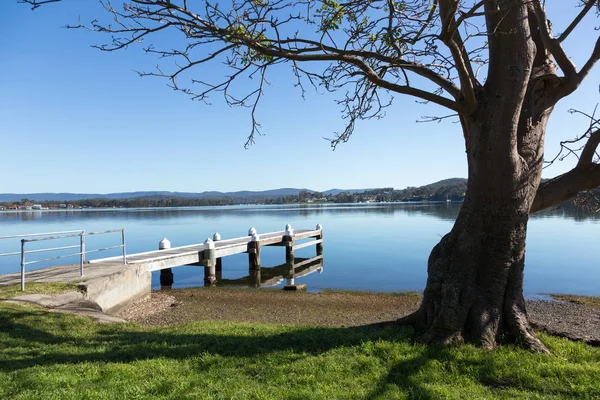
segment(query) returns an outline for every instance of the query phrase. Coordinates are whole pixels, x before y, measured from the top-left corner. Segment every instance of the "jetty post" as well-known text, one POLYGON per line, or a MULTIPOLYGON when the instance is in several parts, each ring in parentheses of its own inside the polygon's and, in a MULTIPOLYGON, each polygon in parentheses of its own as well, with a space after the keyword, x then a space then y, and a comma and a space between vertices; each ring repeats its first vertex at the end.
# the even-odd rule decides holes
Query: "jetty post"
POLYGON ((295 278, 294 269, 294 248, 293 229, 290 224, 286 224, 285 231, 283 241, 285 245, 286 253, 286 268, 287 272, 286 281, 286 285, 294 285, 294 276, 295 278))
POLYGON ((215 244, 213 240, 208 237, 204 243, 203 257, 202 257, 205 263, 205 286, 213 286, 216 281, 216 255, 215 244))
POLYGON ((248 244, 249 275, 255 287, 261 287, 261 277, 260 254, 261 250, 260 243, 260 237, 255 228, 251 227, 248 232, 248 235, 252 237, 248 244))
MULTIPOLYGON (((171 268, 160 269, 160 281, 161 289, 171 289, 174 282, 174 276, 171 268)), ((159 243, 159 250, 167 250, 171 248, 171 242, 167 238, 163 238, 159 243)))
MULTIPOLYGON (((222 279, 222 258, 220 257, 216 259, 216 264, 215 268, 216 278, 218 282, 222 279)), ((221 236, 217 231, 213 236, 213 242, 216 242, 221 240, 221 236)))
POLYGON ((317 242, 316 247, 316 252, 317 256, 322 256, 323 254, 323 235, 322 226, 321 224, 317 224, 316 229, 320 231, 320 235, 316 237, 317 242))

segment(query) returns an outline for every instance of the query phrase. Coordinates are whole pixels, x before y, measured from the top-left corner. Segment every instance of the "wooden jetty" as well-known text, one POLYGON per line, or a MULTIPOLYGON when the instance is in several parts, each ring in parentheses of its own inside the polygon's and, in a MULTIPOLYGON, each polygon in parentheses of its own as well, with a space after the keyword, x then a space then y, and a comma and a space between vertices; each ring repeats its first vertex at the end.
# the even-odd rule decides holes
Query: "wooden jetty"
MULTIPOLYGON (((323 249, 323 232, 320 224, 313 230, 295 230, 288 224, 285 230, 260 234, 252 227, 248 232, 248 236, 221 240, 220 235, 216 232, 211 240, 210 237, 203 243, 171 248, 170 243, 165 237, 159 244, 159 250, 145 252, 127 255, 126 264, 142 264, 150 271, 161 271, 161 285, 170 286, 173 282, 172 268, 187 265, 205 266, 205 283, 210 285, 215 283, 221 276, 222 266, 221 259, 227 256, 242 253, 248 254, 250 276, 249 281, 258 282, 255 286, 269 286, 280 275, 289 278, 290 272, 284 273, 277 273, 265 282, 260 279, 260 271, 261 267, 260 258, 261 248, 265 246, 285 246, 286 262, 274 271, 291 270, 291 278, 289 282, 293 283, 294 270, 308 266, 311 272, 322 267, 323 249), (294 254, 295 250, 315 245, 317 257, 295 261, 294 254)), ((118 261, 121 256, 92 260, 88 261, 92 263, 108 263, 118 261)), ((307 269, 303 276, 309 272, 307 269)))

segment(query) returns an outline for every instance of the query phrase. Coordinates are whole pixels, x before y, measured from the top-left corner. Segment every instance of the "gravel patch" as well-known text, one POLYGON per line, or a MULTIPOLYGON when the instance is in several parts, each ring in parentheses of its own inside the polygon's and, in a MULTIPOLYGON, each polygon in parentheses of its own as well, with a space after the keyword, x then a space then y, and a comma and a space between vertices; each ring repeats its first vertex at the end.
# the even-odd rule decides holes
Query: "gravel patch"
POLYGON ((169 310, 171 306, 177 303, 175 297, 167 293, 161 292, 152 292, 151 296, 137 301, 117 314, 118 317, 128 321, 142 321, 155 315, 169 310))
MULTIPOLYGON (((218 320, 223 321, 342 327, 364 325, 395 320, 416 310, 420 302, 420 297, 411 293, 340 292, 330 291, 316 293, 226 288, 194 288, 152 292, 149 298, 137 302, 119 314, 120 318, 147 326, 162 326, 185 322, 218 320)), ((527 302, 528 315, 534 328, 545 331, 551 334, 600 346, 600 309, 572 302, 536 300, 527 302)))
POLYGON ((530 320, 534 328, 545 331, 549 334, 568 338, 572 340, 583 341, 595 346, 600 346, 600 308, 596 308, 572 302, 552 301, 531 301, 527 303, 527 309, 530 320))
POLYGON ((150 299, 144 300, 145 304, 138 303, 120 315, 122 318, 148 326, 168 325, 182 322, 216 320, 225 321, 271 323, 296 325, 335 326, 339 327, 356 326, 393 320, 416 310, 421 299, 413 294, 392 294, 361 292, 322 292, 318 293, 292 292, 277 290, 264 290, 217 288, 175 289, 166 293, 153 292, 150 299))

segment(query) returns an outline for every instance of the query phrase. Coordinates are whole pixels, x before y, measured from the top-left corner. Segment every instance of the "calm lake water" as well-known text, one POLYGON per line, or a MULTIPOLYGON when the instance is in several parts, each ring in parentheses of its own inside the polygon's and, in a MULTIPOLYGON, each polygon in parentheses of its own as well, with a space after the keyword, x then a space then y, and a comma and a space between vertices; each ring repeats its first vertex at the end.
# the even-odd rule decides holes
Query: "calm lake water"
MULTIPOLYGON (((254 226, 259 233, 282 230, 288 222, 296 229, 313 229, 319 222, 324 226, 324 267, 321 271, 297 279, 296 283, 306 283, 311 291, 338 289, 389 291, 422 290, 426 282, 426 263, 430 250, 451 227, 461 204, 451 203, 429 204, 312 205, 211 207, 163 209, 132 209, 0 212, 0 236, 31 233, 84 229, 89 232, 125 228, 128 254, 157 249, 159 241, 166 236, 174 247, 202 242, 218 231, 223 239, 246 235, 249 227, 254 226)), ((529 228, 525 275, 525 292, 530 295, 545 293, 568 293, 600 296, 600 265, 598 258, 600 239, 600 221, 598 217, 558 212, 548 212, 532 216, 529 228)), ((180 267, 174 269, 174 287, 203 286, 203 267, 180 267)), ((223 279, 237 279, 248 275, 248 261, 246 253, 227 257, 223 261, 223 279)), ((284 248, 266 246, 261 253, 261 262, 264 268, 282 264, 285 260, 284 248)), ((120 244, 120 233, 87 237, 87 249, 94 249, 120 244)), ((18 256, 0 257, 0 273, 18 272, 20 260, 18 256)), ((0 240, 0 253, 19 251, 21 242, 17 239, 0 240)), ((314 245, 295 252, 297 257, 311 257, 315 255, 314 245)), ((78 244, 76 239, 45 242, 53 247, 78 244)), ((94 259, 119 254, 118 249, 88 256, 94 259)), ((27 256, 32 260, 50 257, 47 252, 27 256)), ((158 272, 153 274, 153 288, 160 288, 158 272)), ((28 265, 27 270, 43 267, 49 263, 28 265)), ((76 263, 77 258, 62 259, 61 264, 76 263)), ((38 244, 30 243, 28 249, 39 248, 38 244)), ((72 248, 63 254, 78 251, 72 248)))

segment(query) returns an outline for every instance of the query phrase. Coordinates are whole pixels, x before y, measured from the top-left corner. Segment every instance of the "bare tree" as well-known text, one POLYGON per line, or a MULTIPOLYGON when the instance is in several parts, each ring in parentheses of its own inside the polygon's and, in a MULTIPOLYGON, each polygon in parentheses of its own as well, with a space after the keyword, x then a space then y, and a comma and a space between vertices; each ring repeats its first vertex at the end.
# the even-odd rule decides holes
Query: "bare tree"
MULTIPOLYGON (((270 69, 282 65, 289 66, 302 93, 309 86, 343 93, 339 102, 348 123, 331 141, 333 146, 348 140, 358 119, 380 118, 398 93, 443 106, 459 119, 463 131, 468 163, 468 191, 453 229, 433 248, 428 261, 428 279, 420 309, 400 322, 414 324, 421 332, 419 339, 426 343, 450 343, 468 341, 492 349, 501 337, 509 337, 533 350, 548 351, 534 334, 528 322, 523 295, 525 241, 529 214, 558 204, 582 191, 600 186, 600 166, 594 158, 600 141, 598 130, 588 132, 576 168, 541 185, 546 124, 556 102, 577 90, 600 57, 600 37, 596 41, 585 64, 578 70, 561 45, 581 22, 593 15, 594 0, 573 0, 573 18, 560 35, 554 35, 541 0, 344 0, 235 0, 228 4, 204 0, 132 0, 117 9, 107 0, 102 4, 112 17, 112 22, 73 26, 108 34, 112 39, 99 49, 113 52, 144 41, 145 51, 174 61, 153 71, 140 73, 169 79, 171 87, 199 100, 208 101, 210 95, 221 94, 228 104, 250 107, 253 125, 247 143, 251 145, 260 128, 255 116, 270 69), (155 47, 148 41, 169 31, 177 32, 181 37, 164 47, 155 47), (255 78, 256 86, 249 92, 236 92, 236 83, 249 77, 255 78), (212 80, 209 68, 216 64, 226 74, 222 80, 212 80)), ((35 7, 40 1, 24 0, 35 7)))

